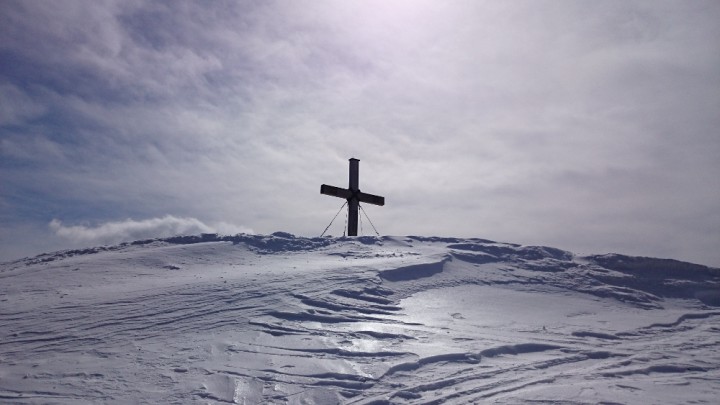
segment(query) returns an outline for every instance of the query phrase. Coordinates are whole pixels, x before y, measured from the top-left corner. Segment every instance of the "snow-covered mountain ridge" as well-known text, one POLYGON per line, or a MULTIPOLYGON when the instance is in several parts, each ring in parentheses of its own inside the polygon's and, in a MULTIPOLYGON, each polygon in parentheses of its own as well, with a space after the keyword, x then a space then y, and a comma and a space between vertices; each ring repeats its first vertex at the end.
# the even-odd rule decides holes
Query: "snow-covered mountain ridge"
POLYGON ((555 248, 500 243, 482 239, 416 237, 303 238, 284 233, 269 235, 201 235, 139 241, 114 246, 56 252, 0 265, 0 401, 12 403, 319 403, 464 403, 544 401, 646 403, 713 402, 720 392, 720 269, 665 259, 631 257, 611 254, 580 257, 555 248))

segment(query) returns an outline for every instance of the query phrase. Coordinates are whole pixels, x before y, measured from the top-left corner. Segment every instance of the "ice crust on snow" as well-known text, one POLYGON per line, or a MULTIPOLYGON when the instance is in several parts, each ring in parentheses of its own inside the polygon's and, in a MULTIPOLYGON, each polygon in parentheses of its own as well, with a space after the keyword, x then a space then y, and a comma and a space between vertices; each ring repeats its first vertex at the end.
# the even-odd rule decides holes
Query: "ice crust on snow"
POLYGON ((556 248, 501 243, 479 238, 400 237, 303 238, 280 232, 270 235, 200 235, 138 241, 116 245, 51 253, 0 265, 0 402, 25 404, 60 403, 417 404, 516 403, 520 402, 615 403, 715 403, 720 394, 720 269, 671 260, 606 254, 580 257, 556 248))

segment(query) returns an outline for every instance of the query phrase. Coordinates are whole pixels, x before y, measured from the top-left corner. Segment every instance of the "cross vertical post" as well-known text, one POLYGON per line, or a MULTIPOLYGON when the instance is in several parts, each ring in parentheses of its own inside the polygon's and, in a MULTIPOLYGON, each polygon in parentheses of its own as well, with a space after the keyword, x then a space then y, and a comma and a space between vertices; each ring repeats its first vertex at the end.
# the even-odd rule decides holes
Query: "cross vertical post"
POLYGON ((359 191, 359 160, 352 157, 349 161, 349 189, 351 193, 351 197, 348 201, 348 236, 357 236, 358 226, 359 204, 359 200, 356 198, 359 191))
POLYGON ((346 190, 338 187, 330 186, 325 184, 321 185, 321 194, 323 194, 346 199, 348 206, 348 236, 357 236, 358 226, 359 206, 359 202, 364 202, 375 205, 384 206, 384 197, 361 192, 359 189, 359 160, 352 157, 349 161, 349 186, 346 190))

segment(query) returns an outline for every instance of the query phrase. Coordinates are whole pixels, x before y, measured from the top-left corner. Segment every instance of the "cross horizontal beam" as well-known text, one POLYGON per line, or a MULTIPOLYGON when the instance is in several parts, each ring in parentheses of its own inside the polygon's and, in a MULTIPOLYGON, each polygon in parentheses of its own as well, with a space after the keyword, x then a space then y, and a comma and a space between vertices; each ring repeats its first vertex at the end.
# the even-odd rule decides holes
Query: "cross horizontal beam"
POLYGON ((347 199, 352 196, 351 190, 323 184, 320 189, 321 194, 347 199))
POLYGON ((355 199, 360 202, 381 206, 384 206, 384 197, 361 192, 359 190, 355 192, 351 190, 323 184, 321 187, 321 194, 342 198, 348 200, 355 199))

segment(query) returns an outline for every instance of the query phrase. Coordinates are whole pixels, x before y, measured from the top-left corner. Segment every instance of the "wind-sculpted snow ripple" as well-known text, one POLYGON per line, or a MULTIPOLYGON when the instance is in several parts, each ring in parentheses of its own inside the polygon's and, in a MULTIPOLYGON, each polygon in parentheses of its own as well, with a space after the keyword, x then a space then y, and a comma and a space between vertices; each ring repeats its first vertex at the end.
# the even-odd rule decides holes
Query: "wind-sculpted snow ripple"
MULTIPOLYGON (((18 335, 18 339, 1 341, 0 345, 10 346, 12 351, 49 351, 62 347, 75 347, 81 351, 90 340, 110 344, 130 338, 135 339, 163 335, 169 333, 175 334, 201 329, 206 330, 221 329, 236 323, 263 304, 257 302, 269 292, 243 288, 237 291, 228 288, 218 289, 213 285, 198 285, 191 288, 165 291, 156 291, 148 295, 136 297, 132 300, 104 301, 82 305, 47 307, 43 309, 43 326, 47 331, 38 331, 43 337, 27 337, 27 332, 18 335), (236 301, 256 302, 252 305, 227 305, 236 301)), ((33 317, 26 313, 22 320, 16 324, 34 325, 33 317)))
POLYGON ((579 258, 559 249, 462 238, 416 237, 304 238, 278 232, 272 235, 188 236, 61 252, 2 266, 0 272, 0 402, 26 404, 49 403, 442 404, 501 402, 640 403, 714 403, 720 391, 717 312, 707 304, 718 289, 717 271, 680 263, 613 256, 579 258))
POLYGON ((680 262, 675 260, 634 257, 619 255, 596 255, 587 258, 604 269, 609 269, 613 272, 597 272, 594 277, 604 283, 617 285, 645 292, 659 297, 676 298, 691 298, 698 299, 707 305, 720 306, 720 269, 715 269, 700 265, 680 262))
POLYGON ((392 282, 407 281, 431 277, 442 272, 445 264, 451 259, 450 256, 445 256, 442 260, 435 262, 423 263, 394 269, 386 270, 379 272, 379 276, 383 279, 392 282))

